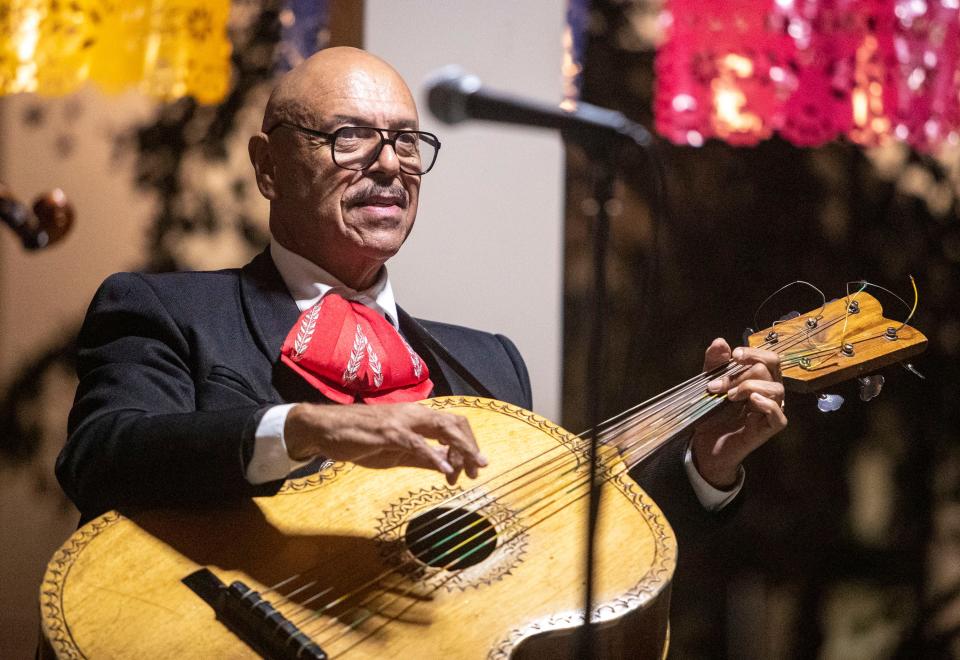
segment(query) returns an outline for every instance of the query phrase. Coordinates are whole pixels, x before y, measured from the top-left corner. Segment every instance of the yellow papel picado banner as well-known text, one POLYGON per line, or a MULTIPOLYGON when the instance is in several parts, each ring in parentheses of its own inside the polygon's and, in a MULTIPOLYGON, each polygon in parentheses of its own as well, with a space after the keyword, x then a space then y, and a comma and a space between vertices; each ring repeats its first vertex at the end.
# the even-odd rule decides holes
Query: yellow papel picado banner
POLYGON ((46 95, 59 95, 73 92, 86 81, 94 81, 105 91, 116 92, 133 87, 149 95, 166 100, 191 95, 203 103, 214 103, 223 99, 229 89, 231 45, 227 37, 227 21, 230 9, 230 0, 0 0, 0 93, 35 92, 46 95))

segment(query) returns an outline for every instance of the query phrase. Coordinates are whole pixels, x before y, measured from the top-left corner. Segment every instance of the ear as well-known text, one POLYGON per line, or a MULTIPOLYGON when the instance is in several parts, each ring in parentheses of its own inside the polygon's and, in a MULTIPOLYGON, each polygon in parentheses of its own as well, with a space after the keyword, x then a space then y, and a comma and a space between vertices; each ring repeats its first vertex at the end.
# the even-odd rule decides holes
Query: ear
POLYGON ((263 133, 258 133, 250 138, 248 145, 248 151, 251 162, 254 168, 258 188, 263 196, 268 200, 272 200, 276 198, 275 183, 275 174, 274 161, 269 146, 269 137, 263 133))

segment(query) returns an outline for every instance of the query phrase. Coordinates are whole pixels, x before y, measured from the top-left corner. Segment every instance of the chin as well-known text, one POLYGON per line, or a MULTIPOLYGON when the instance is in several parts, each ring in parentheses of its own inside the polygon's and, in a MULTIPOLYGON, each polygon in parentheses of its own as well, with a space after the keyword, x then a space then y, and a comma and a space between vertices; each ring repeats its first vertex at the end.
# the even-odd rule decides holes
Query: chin
POLYGON ((394 240, 384 241, 376 240, 365 242, 362 248, 363 252, 370 257, 378 260, 385 261, 398 253, 403 242, 394 240))
POLYGON ((369 228, 360 234, 364 250, 374 251, 386 256, 393 256, 401 247, 405 241, 409 233, 409 228, 403 224, 386 227, 369 228))

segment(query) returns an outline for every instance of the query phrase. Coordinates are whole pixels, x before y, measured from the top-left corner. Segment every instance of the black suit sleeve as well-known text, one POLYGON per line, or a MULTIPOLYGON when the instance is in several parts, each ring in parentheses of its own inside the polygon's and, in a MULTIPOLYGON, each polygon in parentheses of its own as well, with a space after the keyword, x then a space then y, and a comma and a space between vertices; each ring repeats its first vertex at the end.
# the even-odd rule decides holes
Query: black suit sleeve
POLYGON ((529 375, 524 361, 516 346, 510 339, 503 335, 496 335, 496 337, 499 340, 513 365, 522 394, 523 399, 516 404, 528 410, 532 410, 532 390, 529 375))
POLYGON ((631 470, 630 475, 658 505, 664 513, 676 533, 680 547, 689 547, 709 542, 722 527, 722 523, 735 514, 742 499, 742 494, 718 512, 712 512, 703 507, 694 491, 684 467, 684 458, 690 435, 689 431, 670 441, 657 452, 631 470))
POLYGON ((262 491, 246 482, 241 454, 244 439, 252 436, 266 407, 256 403, 223 411, 197 411, 189 338, 182 332, 147 281, 138 274, 123 273, 110 277, 95 295, 78 340, 78 390, 68 425, 69 438, 57 461, 56 472, 62 486, 87 519, 112 508, 209 501, 262 491))

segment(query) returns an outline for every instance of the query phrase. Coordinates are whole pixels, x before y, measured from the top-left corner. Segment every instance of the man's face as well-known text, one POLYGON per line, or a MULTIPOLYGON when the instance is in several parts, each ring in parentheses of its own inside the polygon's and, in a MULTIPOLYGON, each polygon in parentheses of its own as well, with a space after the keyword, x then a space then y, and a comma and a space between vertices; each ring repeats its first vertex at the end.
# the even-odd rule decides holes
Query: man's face
MULTIPOLYGON (((420 176, 402 173, 393 147, 385 144, 376 161, 362 171, 346 170, 335 164, 330 143, 325 140, 282 126, 270 132, 270 140, 276 166, 276 190, 271 228, 281 243, 329 270, 352 286, 369 283, 381 264, 397 252, 412 228, 417 212, 420 176)), ((342 75, 324 75, 303 94, 303 100, 288 117, 292 122, 308 128, 330 133, 344 126, 370 126, 395 130, 418 128, 417 110, 408 89, 394 72, 374 65, 352 67, 342 75)))

